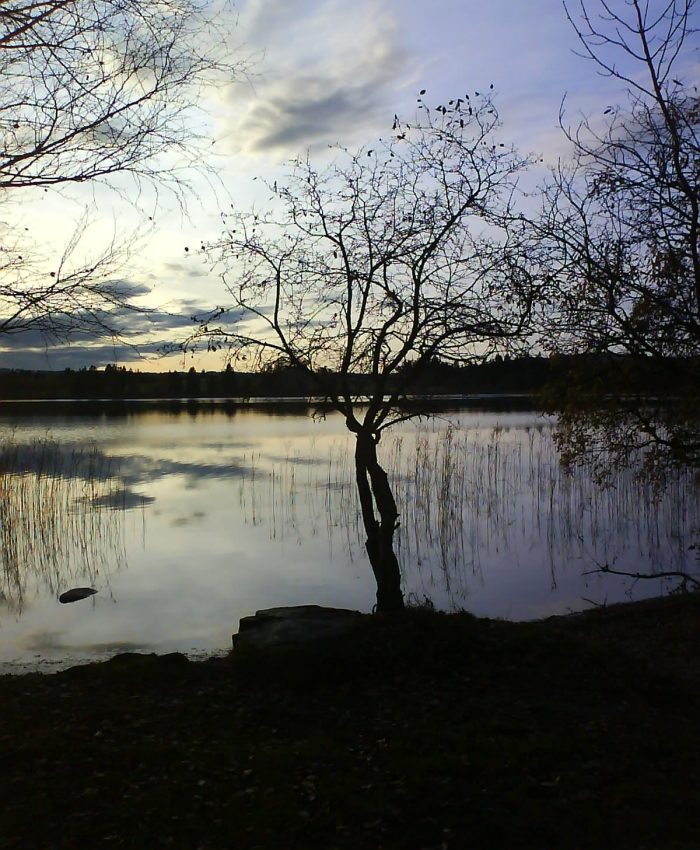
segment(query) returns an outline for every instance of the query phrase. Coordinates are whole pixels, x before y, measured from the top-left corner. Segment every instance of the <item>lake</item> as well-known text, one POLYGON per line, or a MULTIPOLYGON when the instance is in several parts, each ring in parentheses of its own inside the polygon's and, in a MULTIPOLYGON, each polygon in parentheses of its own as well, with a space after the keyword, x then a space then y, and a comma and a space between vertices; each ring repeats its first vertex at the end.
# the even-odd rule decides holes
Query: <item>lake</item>
MULTIPOLYGON (((0 413, 0 506, 3 512, 0 539, 0 671, 49 670, 126 651, 183 651, 194 657, 227 650, 239 619, 263 607, 312 603, 371 611, 375 594, 355 492, 351 437, 339 415, 316 416, 296 405, 246 405, 174 406, 171 411, 143 406, 115 415, 89 407, 26 403, 0 413), (98 589, 97 595, 72 604, 59 604, 59 593, 84 584, 98 589)), ((381 439, 380 452, 393 483, 402 517, 397 543, 407 600, 491 617, 530 619, 667 591, 677 584, 601 575, 600 565, 628 571, 683 570, 697 574, 700 491, 690 475, 678 475, 660 497, 626 471, 614 471, 606 487, 598 486, 584 468, 568 473, 560 466, 552 435, 554 420, 529 410, 487 409, 484 404, 401 425, 381 439)))

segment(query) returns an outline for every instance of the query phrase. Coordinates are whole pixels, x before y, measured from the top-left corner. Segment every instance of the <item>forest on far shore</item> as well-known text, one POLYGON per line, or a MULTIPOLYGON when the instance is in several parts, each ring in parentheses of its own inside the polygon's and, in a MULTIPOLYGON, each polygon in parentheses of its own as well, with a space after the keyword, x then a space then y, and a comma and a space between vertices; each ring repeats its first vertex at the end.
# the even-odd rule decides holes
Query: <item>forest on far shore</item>
MULTIPOLYGON (((0 370, 0 401, 42 399, 189 399, 212 398, 308 397, 320 395, 312 377, 301 369, 283 365, 258 372, 235 371, 230 365, 220 371, 198 371, 193 367, 186 371, 150 372, 109 364, 103 370, 95 367, 57 371, 0 370)), ((590 388, 591 382, 610 387, 623 381, 627 391, 660 396, 671 396, 682 390, 675 385, 674 377, 678 372, 675 361, 670 359, 664 364, 655 363, 653 369, 645 358, 598 356, 545 357, 541 356, 512 358, 497 356, 490 360, 462 365, 452 365, 436 359, 410 378, 407 394, 429 395, 512 394, 548 397, 575 392, 578 385, 590 388)), ((353 374, 347 377, 351 392, 360 396, 370 391, 372 376, 353 374)), ((400 371, 387 386, 387 392, 395 391, 404 376, 400 371)))

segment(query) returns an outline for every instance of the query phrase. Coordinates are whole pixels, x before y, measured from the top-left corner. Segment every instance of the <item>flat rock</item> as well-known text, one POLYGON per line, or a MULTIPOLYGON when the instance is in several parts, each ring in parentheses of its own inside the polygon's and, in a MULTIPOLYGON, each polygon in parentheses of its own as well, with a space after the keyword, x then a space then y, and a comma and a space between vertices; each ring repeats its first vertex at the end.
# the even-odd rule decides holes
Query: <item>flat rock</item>
POLYGON ((257 611, 254 616, 245 617, 240 620, 238 633, 232 636, 234 647, 248 646, 263 647, 283 644, 322 640, 339 636, 353 630, 368 616, 356 611, 311 605, 280 607, 257 611))

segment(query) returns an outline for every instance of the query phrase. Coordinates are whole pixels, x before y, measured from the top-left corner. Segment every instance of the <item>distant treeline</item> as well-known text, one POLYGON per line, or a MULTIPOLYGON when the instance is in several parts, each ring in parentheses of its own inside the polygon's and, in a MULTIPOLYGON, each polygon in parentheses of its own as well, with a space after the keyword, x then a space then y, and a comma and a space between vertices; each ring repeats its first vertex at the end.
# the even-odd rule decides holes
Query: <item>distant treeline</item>
MULTIPOLYGON (((310 377, 300 369, 284 366, 257 373, 239 372, 229 366, 224 371, 195 371, 144 372, 109 364, 104 370, 93 367, 76 370, 50 371, 0 370, 0 400, 43 399, 168 399, 294 397, 319 396, 319 390, 310 377)), ((498 394, 552 395, 579 383, 590 385, 592 378, 603 384, 623 380, 630 390, 667 394, 673 394, 675 367, 671 361, 663 368, 650 369, 646 361, 628 358, 568 357, 524 357, 511 359, 498 356, 488 361, 458 366, 435 360, 412 378, 410 393, 422 395, 468 394, 498 394)), ((353 395, 366 395, 371 389, 371 377, 355 373, 348 378, 353 395)), ((335 376, 328 374, 327 379, 335 382, 335 376)), ((386 391, 392 391, 395 385, 389 384, 386 391)))

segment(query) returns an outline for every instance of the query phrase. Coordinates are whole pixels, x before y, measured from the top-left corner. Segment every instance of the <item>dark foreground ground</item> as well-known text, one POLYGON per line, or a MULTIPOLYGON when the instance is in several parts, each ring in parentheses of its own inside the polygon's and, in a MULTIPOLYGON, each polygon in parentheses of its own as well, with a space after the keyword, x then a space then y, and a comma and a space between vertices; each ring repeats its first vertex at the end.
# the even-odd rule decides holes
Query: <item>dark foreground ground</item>
POLYGON ((595 611, 585 615, 521 624, 413 612, 400 621, 373 620, 355 637, 315 646, 237 652, 233 658, 194 664, 179 656, 123 658, 50 676, 31 675, 0 678, 0 848, 59 848, 290 848, 528 848, 566 850, 573 848, 699 848, 700 837, 700 596, 688 596, 595 611))

